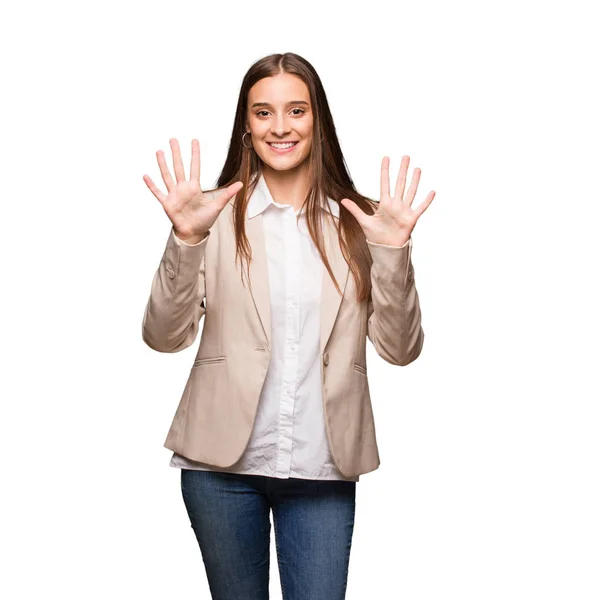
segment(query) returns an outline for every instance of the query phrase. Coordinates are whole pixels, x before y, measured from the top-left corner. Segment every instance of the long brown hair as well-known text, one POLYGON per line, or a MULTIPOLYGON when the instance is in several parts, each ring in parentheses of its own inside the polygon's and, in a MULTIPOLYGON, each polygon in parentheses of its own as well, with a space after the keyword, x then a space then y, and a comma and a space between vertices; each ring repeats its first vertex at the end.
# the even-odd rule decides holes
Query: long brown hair
MULTIPOLYGON (((241 85, 227 158, 217 182, 217 190, 240 180, 244 185, 235 196, 233 216, 233 227, 236 238, 236 259, 243 254, 248 270, 251 257, 251 249, 245 233, 245 217, 248 202, 256 181, 262 172, 262 162, 253 149, 244 146, 242 142, 247 116, 247 102, 249 91, 255 83, 264 78, 286 73, 295 75, 302 79, 308 88, 313 112, 313 135, 311 151, 308 159, 311 184, 305 202, 307 228, 328 272, 340 294, 341 290, 334 276, 325 252, 323 240, 321 198, 327 196, 339 203, 342 198, 348 197, 369 215, 376 211, 377 203, 357 192, 347 168, 340 146, 324 89, 320 79, 312 65, 305 58, 293 53, 267 55, 253 64, 244 77, 241 85)), ((353 215, 340 204, 340 216, 337 230, 343 255, 356 281, 357 301, 367 300, 370 290, 370 270, 372 262, 363 231, 353 215)), ((326 206, 327 218, 334 218, 326 206)))

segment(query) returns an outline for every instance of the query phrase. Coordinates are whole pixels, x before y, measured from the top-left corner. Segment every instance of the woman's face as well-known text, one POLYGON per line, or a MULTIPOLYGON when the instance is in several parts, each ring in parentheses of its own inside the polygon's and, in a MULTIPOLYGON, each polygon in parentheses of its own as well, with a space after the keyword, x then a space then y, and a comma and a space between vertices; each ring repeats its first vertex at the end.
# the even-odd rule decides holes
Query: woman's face
POLYGON ((247 130, 251 134, 245 136, 244 142, 248 147, 251 141, 255 151, 262 161, 274 170, 287 170, 295 168, 304 162, 310 154, 313 132, 313 113, 307 86, 299 77, 286 73, 260 79, 250 90, 248 96, 247 130), (285 142, 295 142, 292 148, 275 148, 270 143, 285 142))

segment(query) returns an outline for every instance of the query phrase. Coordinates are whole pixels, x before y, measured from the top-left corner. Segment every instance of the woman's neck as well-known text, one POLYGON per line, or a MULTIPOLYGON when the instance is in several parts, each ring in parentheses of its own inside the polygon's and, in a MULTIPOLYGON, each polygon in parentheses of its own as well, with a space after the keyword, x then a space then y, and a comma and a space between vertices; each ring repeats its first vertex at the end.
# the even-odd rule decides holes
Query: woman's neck
POLYGON ((295 210, 298 210, 304 201, 308 192, 310 183, 309 178, 309 165, 307 160, 296 168, 281 171, 273 169, 267 165, 263 165, 263 175, 268 188, 274 201, 281 204, 288 204, 293 206, 295 210))

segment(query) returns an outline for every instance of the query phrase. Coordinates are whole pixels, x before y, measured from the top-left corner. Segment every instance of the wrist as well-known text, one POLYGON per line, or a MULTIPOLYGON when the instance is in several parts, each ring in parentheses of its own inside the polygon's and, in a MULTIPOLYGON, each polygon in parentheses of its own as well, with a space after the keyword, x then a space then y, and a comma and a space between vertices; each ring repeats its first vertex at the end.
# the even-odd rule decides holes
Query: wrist
POLYGON ((199 234, 190 235, 186 236, 180 233, 174 228, 173 231, 174 234, 179 240, 191 245, 196 244, 205 239, 209 232, 206 232, 199 234))
POLYGON ((366 239, 370 243, 387 246, 401 248, 406 247, 409 243, 410 239, 410 235, 409 238, 397 239, 394 238, 390 239, 382 239, 378 240, 366 239))

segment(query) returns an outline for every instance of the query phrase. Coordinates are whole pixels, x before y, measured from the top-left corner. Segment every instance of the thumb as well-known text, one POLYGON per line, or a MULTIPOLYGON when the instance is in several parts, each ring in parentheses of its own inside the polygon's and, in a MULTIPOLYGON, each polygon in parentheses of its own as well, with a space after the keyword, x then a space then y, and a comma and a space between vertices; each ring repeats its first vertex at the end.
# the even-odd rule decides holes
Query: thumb
POLYGON ((342 198, 341 202, 346 209, 351 213, 363 228, 366 224, 366 213, 353 201, 347 198, 342 198))
POLYGON ((237 181, 226 188, 222 191, 219 200, 223 208, 224 208, 234 195, 242 189, 243 185, 242 181, 237 181))

